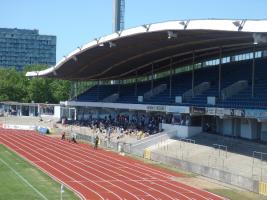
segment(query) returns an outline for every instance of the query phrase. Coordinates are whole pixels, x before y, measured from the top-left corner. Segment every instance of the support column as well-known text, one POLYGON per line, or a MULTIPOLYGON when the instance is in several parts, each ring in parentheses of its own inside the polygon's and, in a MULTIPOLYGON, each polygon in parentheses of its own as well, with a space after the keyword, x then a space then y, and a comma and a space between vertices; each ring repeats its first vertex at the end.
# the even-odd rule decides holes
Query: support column
POLYGON ((151 75, 152 73, 151 82, 151 90, 153 90, 154 86, 154 63, 152 63, 152 71, 151 75))
POLYGON ((172 68, 173 58, 171 58, 170 63, 170 80, 168 81, 170 81, 169 85, 170 83, 169 96, 170 98, 172 95, 172 77, 173 73, 172 68))
POLYGON ((193 56, 192 61, 193 59, 192 64, 192 97, 194 97, 194 83, 195 79, 194 81, 195 77, 193 76, 195 76, 194 72, 195 68, 195 53, 193 50, 193 56))
POLYGON ((77 81, 77 94, 76 92, 77 96, 80 92, 81 86, 81 82, 79 81, 77 81))
POLYGON ((72 100, 73 96, 73 81, 71 81, 70 84, 69 99, 70 100, 72 100))
POLYGON ((81 92, 87 91, 86 90, 86 82, 84 81, 82 81, 82 91, 81 92))
POLYGON ((136 69, 135 78, 135 96, 137 96, 137 91, 138 93, 137 88, 138 90, 137 85, 137 77, 138 73, 136 69))
POLYGON ((219 60, 219 70, 218 74, 219 72, 218 83, 218 96, 220 100, 221 97, 221 71, 222 57, 222 47, 220 47, 219 60))
POLYGON ((251 93, 251 97, 254 98, 255 92, 254 93, 255 81, 255 45, 254 43, 253 50, 253 55, 252 70, 252 86, 251 93))
POLYGON ((118 80, 118 92, 117 90, 118 94, 120 93, 120 89, 122 81, 120 80, 118 80))
POLYGON ((74 94, 76 101, 77 99, 77 81, 75 81, 74 84, 74 94))
POLYGON ((98 79, 97 84, 97 102, 99 99, 99 87, 100 81, 98 79))

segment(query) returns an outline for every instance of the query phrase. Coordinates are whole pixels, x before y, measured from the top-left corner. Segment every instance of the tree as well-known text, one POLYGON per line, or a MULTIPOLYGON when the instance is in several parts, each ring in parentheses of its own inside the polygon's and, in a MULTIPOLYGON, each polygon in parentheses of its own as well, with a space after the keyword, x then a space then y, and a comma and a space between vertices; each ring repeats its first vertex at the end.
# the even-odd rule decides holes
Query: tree
POLYGON ((0 69, 0 101, 21 101, 26 94, 27 96, 27 91, 26 93, 27 88, 27 84, 24 77, 20 74, 13 68, 4 69, 6 68, 2 69, 0 69))
MULTIPOLYGON (((70 82, 68 81, 55 79, 38 77, 35 77, 30 80, 29 81, 28 92, 28 96, 32 101, 42 103, 46 102, 51 103, 59 103, 60 101, 64 101, 68 99, 69 95, 70 87, 70 82)), ((32 65, 25 67, 24 74, 29 71, 38 71, 46 69, 48 67, 41 65, 32 65)))
POLYGON ((38 77, 34 77, 30 79, 25 76, 26 72, 31 71, 38 71, 43 70, 47 68, 47 66, 41 65, 32 65, 25 67, 24 72, 19 72, 12 68, 0 68, 0 101, 9 101, 28 102, 47 103, 45 102, 52 103, 59 103, 59 101, 64 101, 68 99, 69 95, 70 87, 70 83, 69 81, 38 77))
POLYGON ((70 89, 71 85, 70 81, 62 80, 54 80, 50 83, 50 87, 52 94, 52 95, 54 102, 58 102, 68 100, 69 96, 70 89))

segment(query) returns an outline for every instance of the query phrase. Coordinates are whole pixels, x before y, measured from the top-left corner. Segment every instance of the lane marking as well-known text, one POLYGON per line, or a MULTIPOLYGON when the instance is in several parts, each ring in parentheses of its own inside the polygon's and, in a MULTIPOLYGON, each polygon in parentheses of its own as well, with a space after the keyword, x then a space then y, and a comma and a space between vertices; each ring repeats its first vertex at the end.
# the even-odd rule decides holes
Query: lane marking
MULTIPOLYGON (((31 144, 27 144, 27 145, 19 143, 15 140, 10 137, 8 139, 12 141, 13 141, 12 145, 19 149, 20 149, 27 154, 31 155, 32 156, 37 158, 37 156, 33 154, 33 152, 35 152, 46 158, 47 158, 52 161, 52 159, 48 157, 45 155, 43 155, 39 152, 35 150, 34 150, 27 146, 28 145, 34 146, 31 144), (25 148, 25 146, 27 150, 28 149, 32 150, 32 152, 31 154, 30 151, 26 151, 25 148), (18 144, 20 145, 15 145, 18 144)), ((106 188, 101 185, 94 182, 89 179, 88 179, 82 175, 74 171, 75 170, 68 169, 68 167, 55 161, 53 161, 53 162, 57 164, 82 177, 86 179, 92 183, 99 186, 100 187, 106 190, 107 190, 108 193, 111 193, 118 197, 118 199, 122 199, 121 197, 112 191, 106 188)), ((100 194, 86 186, 87 185, 84 185, 80 182, 76 182, 78 183, 99 196, 102 199, 104 199, 100 194)), ((59 173, 65 174, 64 175, 69 177, 74 180, 74 178, 62 172, 59 173)), ((49 166, 53 168, 58 171, 60 170, 54 167, 49 164, 46 164, 49 166)), ((7 141, 7 139, 4 139, 4 141, 10 144, 12 142, 7 141)), ((17 140, 24 141, 20 139, 19 139, 17 140)))
MULTIPOLYGON (((178 186, 174 185, 170 183, 167 183, 175 187, 185 190, 190 191, 190 193, 196 194, 196 195, 201 196, 203 196, 198 194, 197 194, 190 190, 182 187, 182 188, 178 186)), ((72 147, 70 151, 73 151, 75 149, 79 150, 80 153, 77 153, 82 155, 85 151, 82 150, 85 148, 74 148, 72 147)), ((124 163, 128 165, 128 163, 117 158, 111 157, 112 160, 115 160, 119 162, 120 163, 124 163)), ((50 142, 52 141, 47 138, 43 137, 41 140, 41 141, 45 142, 49 141, 50 142)), ((99 154, 103 155, 103 157, 111 158, 110 157, 104 154, 99 152, 99 154)), ((201 191, 199 192, 204 192, 209 193, 206 191, 200 190, 193 187, 192 188, 201 191)), ((55 141, 57 145, 63 144, 63 143, 55 141)), ((128 169, 127 168, 129 167, 125 167, 119 167, 121 171, 124 168, 128 169)), ((34 139, 32 138, 34 141, 41 138, 39 138, 35 137, 34 139)), ((150 175, 148 176, 152 177, 155 172, 152 172, 153 173, 150 175)), ((161 176, 164 176, 160 174, 166 174, 164 173, 159 173, 161 172, 157 173, 161 176)), ((216 196, 220 198, 222 198, 218 196, 213 194, 211 195, 216 196)), ((142 165, 138 163, 140 166, 140 167, 136 167, 138 168, 142 167, 141 166, 142 165)), ((204 197, 202 198, 209 199, 211 198, 204 197)), ((165 181, 161 180, 161 182, 168 182, 166 181, 165 181)), ((88 157, 89 156, 83 155, 86 157, 88 157)), ((28 141, 28 139, 30 138, 26 137, 28 141)), ((67 145, 63 145, 67 147, 68 149, 67 145)), ((157 170, 152 170, 155 171, 159 171, 157 170)), ((123 164, 119 164, 120 166, 123 164)), ((186 185, 184 186, 188 186, 188 187, 190 186, 186 185)), ((144 168, 149 168, 147 167, 146 167, 144 168)), ((145 170, 143 171, 148 171, 146 170, 145 170)), ((54 142, 53 140, 52 142, 54 142)), ((105 158, 104 160, 106 160, 105 158)))
MULTIPOLYGON (((191 190, 184 188, 180 186, 175 185, 169 182, 172 179, 168 179, 169 181, 167 182, 159 180, 157 180, 167 184, 168 184, 176 188, 178 188, 184 191, 188 191, 190 193, 203 198, 203 199, 207 199, 207 197, 205 197, 200 194, 196 193, 191 190)), ((188 196, 184 194, 173 189, 169 188, 166 185, 164 186, 155 182, 154 182, 150 184, 154 184, 180 195, 185 197, 190 200, 190 196, 188 196)), ((49 137, 49 139, 44 137, 41 138, 43 139, 38 138, 39 141, 38 142, 43 141, 40 143, 44 143, 45 145, 52 146, 46 141, 51 141, 49 137)), ((88 157, 88 156, 78 152, 82 149, 80 148, 74 147, 76 148, 70 148, 67 150, 71 151, 74 149, 79 151, 75 153, 88 157)), ((153 187, 153 189, 166 196, 170 196, 165 192, 167 191, 161 192, 161 190, 158 190, 153 187)), ((59 141, 56 146, 57 150, 61 148, 57 147, 59 145, 64 144, 59 141)), ((30 138, 36 143, 37 143, 37 137, 33 138, 30 138)), ((147 175, 153 178, 150 179, 154 179, 156 178, 152 176, 154 175, 147 175)), ((129 173, 119 167, 120 168, 119 170, 129 173)), ((30 141, 30 139, 27 137, 23 138, 30 141)), ((123 168, 130 168, 125 166, 124 166, 123 168)), ((120 162, 124 162, 119 160, 118 160, 120 162)), ((103 161, 99 161, 102 163, 103 163, 103 161)), ((110 165, 106 163, 104 163, 107 165, 110 165)), ((23 141, 21 139, 21 138, 19 140, 23 141)), ((118 165, 122 166, 121 164, 118 165)), ((92 159, 96 160, 93 158, 92 158, 92 159)), ((116 160, 118 159, 113 159, 116 160)), ((133 175, 136 176, 138 175, 133 175)), ((60 152, 59 154, 61 154, 60 152)), ((106 157, 105 155, 104 157, 106 157)), ((104 159, 103 157, 102 159, 104 159)), ((88 162, 90 162, 89 160, 88 162)), ((98 166, 100 166, 99 164, 98 166)), ((136 171, 135 169, 134 171, 136 171)), ((161 174, 160 176, 162 176, 161 174)), ((194 187, 193 189, 195 189, 194 187)), ((172 197, 171 199, 173 199, 172 197)))
POLYGON ((31 184, 21 175, 7 163, 3 160, 0 158, 0 161, 4 164, 14 173, 24 182, 39 195, 43 198, 43 199, 48 200, 44 195, 31 184))

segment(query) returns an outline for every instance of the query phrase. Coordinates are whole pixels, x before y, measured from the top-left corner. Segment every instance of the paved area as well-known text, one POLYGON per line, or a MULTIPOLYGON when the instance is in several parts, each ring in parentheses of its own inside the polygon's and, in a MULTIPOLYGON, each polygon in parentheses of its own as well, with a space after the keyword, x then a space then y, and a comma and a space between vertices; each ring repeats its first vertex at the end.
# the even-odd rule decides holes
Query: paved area
POLYGON ((230 139, 226 138, 224 139, 220 136, 216 135, 212 135, 203 133, 195 137, 190 140, 185 141, 172 139, 167 140, 158 144, 154 145, 151 149, 153 151, 183 160, 189 161, 195 163, 202 165, 220 169, 255 179, 256 180, 262 180, 267 181, 267 161, 266 157, 265 152, 267 152, 267 147, 266 145, 254 143, 255 142, 244 141, 240 139, 230 139))

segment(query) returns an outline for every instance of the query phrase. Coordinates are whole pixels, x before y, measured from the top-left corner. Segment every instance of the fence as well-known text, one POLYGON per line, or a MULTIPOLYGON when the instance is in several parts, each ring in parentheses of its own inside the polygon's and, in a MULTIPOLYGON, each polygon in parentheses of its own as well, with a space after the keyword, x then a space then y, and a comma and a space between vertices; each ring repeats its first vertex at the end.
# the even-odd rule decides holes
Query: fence
POLYGON ((253 151, 252 166, 252 177, 257 178, 262 181, 262 180, 267 178, 266 176, 267 172, 267 153, 263 152, 253 151))
POLYGON ((191 172, 220 181, 226 183, 237 186, 244 189, 255 192, 259 193, 259 182, 250 178, 224 171, 224 170, 217 169, 210 167, 183 160, 160 154, 155 152, 151 152, 151 157, 150 155, 151 160, 157 161, 174 166, 181 169, 191 172))

